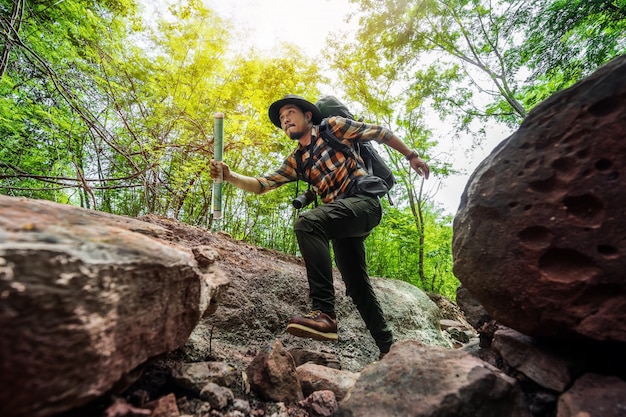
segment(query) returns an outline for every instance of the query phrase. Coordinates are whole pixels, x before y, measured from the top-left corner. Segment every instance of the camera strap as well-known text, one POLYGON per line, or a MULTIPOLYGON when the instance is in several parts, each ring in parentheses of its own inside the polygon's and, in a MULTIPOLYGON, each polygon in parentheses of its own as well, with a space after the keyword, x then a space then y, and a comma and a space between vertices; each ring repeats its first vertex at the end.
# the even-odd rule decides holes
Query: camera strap
MULTIPOLYGON (((306 181, 308 185, 307 191, 311 191, 310 174, 309 176, 309 180, 306 180, 305 176, 307 168, 310 171, 313 161, 313 152, 315 148, 316 136, 312 136, 312 137, 307 149, 309 156, 304 167, 302 162, 303 156, 303 152, 298 148, 295 153, 296 167, 296 197, 300 194, 299 189, 299 181, 302 180, 306 181)), ((317 197, 315 200, 315 206, 317 206, 317 197)))

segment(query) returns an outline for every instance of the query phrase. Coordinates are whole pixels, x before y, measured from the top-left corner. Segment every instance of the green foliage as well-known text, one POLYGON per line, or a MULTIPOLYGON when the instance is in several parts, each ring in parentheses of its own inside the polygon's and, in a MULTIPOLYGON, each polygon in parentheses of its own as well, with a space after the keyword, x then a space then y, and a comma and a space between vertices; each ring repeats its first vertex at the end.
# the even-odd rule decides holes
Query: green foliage
POLYGON ((420 230, 416 227, 415 218, 409 208, 401 209, 393 207, 387 207, 381 223, 366 240, 368 266, 372 275, 403 280, 429 292, 439 293, 451 299, 455 299, 456 289, 459 283, 452 273, 452 257, 451 252, 452 230, 452 218, 426 208, 424 218, 424 232, 427 237, 424 241, 424 249, 420 244, 420 230), (423 262, 424 269, 423 275, 419 270, 419 265, 423 262), (420 254, 422 248, 425 253, 422 262, 420 254))
POLYGON ((134 216, 149 213, 171 216, 193 224, 211 224, 212 180, 208 173, 208 161, 212 155, 212 130, 214 113, 220 111, 226 114, 226 157, 235 170, 242 171, 244 167, 267 168, 276 164, 289 142, 265 120, 266 109, 273 99, 287 92, 316 95, 315 83, 320 77, 314 65, 296 67, 298 52, 288 47, 284 50, 293 52, 289 58, 269 59, 250 54, 245 58, 226 54, 229 39, 229 26, 212 11, 195 2, 172 6, 167 17, 156 20, 154 26, 143 28, 133 9, 120 2, 92 5, 70 0, 53 5, 30 8, 15 29, 32 35, 12 43, 11 57, 0 87, 3 93, 0 102, 0 134, 3 139, 0 170, 3 180, 2 193, 72 202, 92 208, 134 216))
POLYGON ((517 8, 512 15, 513 24, 512 28, 523 28, 526 37, 517 48, 512 49, 508 57, 509 65, 525 66, 530 73, 521 92, 522 100, 529 109, 549 97, 553 93, 569 86, 588 75, 600 66, 615 57, 626 53, 626 4, 621 0, 608 1, 604 0, 553 0, 542 4, 529 2, 510 2, 517 8))
POLYGON ((342 80, 349 85, 347 93, 354 98, 359 90, 356 74, 367 80, 381 76, 381 68, 376 67, 375 60, 385 69, 403 86, 395 89, 402 91, 410 90, 410 101, 426 102, 444 118, 451 117, 458 132, 469 132, 473 123, 502 122, 514 128, 535 104, 584 77, 604 63, 626 51, 626 10, 622 0, 554 0, 539 2, 520 0, 487 1, 483 0, 431 0, 416 2, 389 0, 354 0, 361 12, 358 40, 346 47, 351 55, 358 50, 358 58, 345 64, 343 54, 332 63, 342 76, 342 80), (356 65, 359 70, 346 68, 356 65))
MULTIPOLYGON (((213 127, 215 112, 225 112, 225 160, 234 171, 253 176, 274 170, 295 144, 266 120, 269 103, 289 92, 316 100, 320 83, 327 84, 318 66, 289 44, 280 48, 281 56, 267 57, 248 50, 239 55, 231 50, 230 25, 199 1, 173 2, 168 11, 145 24, 133 0, 68 0, 57 2, 5 2, 0 5, 0 170, 0 193, 52 200, 130 216, 153 213, 228 232, 238 239, 297 255, 297 244, 291 227, 297 214, 290 205, 297 189, 295 183, 261 196, 245 193, 227 184, 224 188, 224 220, 217 222, 212 218, 212 182, 207 165, 213 154, 213 127)), ((626 49, 624 9, 621 1, 552 0, 540 3, 517 0, 429 0, 418 2, 387 0, 355 0, 363 12, 358 38, 353 44, 342 37, 328 47, 327 63, 338 73, 344 94, 367 120, 389 127, 428 160, 435 178, 453 174, 455 168, 431 153, 439 141, 432 125, 433 111, 463 132, 480 123, 494 120, 515 126, 529 109, 559 89, 568 86, 626 49)), ((457 282, 451 271, 451 220, 432 208, 432 194, 396 151, 385 154, 400 182, 392 193, 397 206, 385 208, 386 216, 367 241, 372 274, 402 279, 453 299, 457 282)))
POLYGON ((106 34, 116 37, 123 28, 112 12, 129 13, 133 10, 132 4, 119 1, 97 2, 67 1, 52 4, 47 2, 41 3, 12 2, 10 19, 3 21, 2 32, 4 42, 0 64, 1 85, 0 114, 0 136, 3 142, 0 155, 0 173, 3 193, 66 202, 72 200, 87 204, 93 200, 84 181, 86 151, 83 146, 94 130, 95 119, 90 112, 89 101, 99 98, 99 92, 92 87, 97 54, 107 42, 106 34))
MULTIPOLYGON (((437 111, 442 118, 452 118, 458 131, 468 131, 473 119, 486 117, 484 107, 477 103, 506 98, 505 115, 517 114, 519 118, 525 116, 525 110, 515 97, 516 84, 510 82, 516 69, 505 66, 500 50, 510 46, 514 40, 505 36, 505 29, 509 23, 507 12, 494 7, 489 7, 490 3, 478 0, 405 2, 390 0, 369 1, 356 1, 362 12, 361 23, 357 41, 350 46, 351 50, 360 48, 368 51, 368 59, 382 61, 379 65, 393 68, 395 83, 399 85, 393 91, 408 91, 407 102, 422 103, 437 111)), ((368 72, 373 63, 360 66, 360 72, 368 72)), ((333 62, 341 73, 341 63, 333 62)), ((344 76, 344 82, 353 78, 344 76)))

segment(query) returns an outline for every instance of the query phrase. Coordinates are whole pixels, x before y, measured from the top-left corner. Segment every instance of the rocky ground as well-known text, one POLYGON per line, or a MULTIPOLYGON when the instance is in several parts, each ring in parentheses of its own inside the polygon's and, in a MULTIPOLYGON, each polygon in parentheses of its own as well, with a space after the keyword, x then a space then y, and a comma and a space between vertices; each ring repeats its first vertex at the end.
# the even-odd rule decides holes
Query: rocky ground
MULTIPOLYGON (((339 368, 356 373, 378 358, 378 350, 349 298, 338 273, 335 280, 339 326, 339 342, 331 343, 297 338, 284 332, 284 328, 291 315, 307 312, 309 307, 308 288, 303 261, 299 258, 237 241, 222 233, 211 233, 202 228, 194 227, 161 217, 146 216, 142 220, 163 226, 169 231, 167 239, 188 247, 209 246, 217 251, 220 266, 231 281, 230 288, 221 301, 216 312, 198 325, 184 346, 147 364, 139 370, 141 377, 129 386, 122 383, 111 395, 84 408, 63 414, 63 417, 94 416, 118 417, 139 415, 139 411, 112 405, 117 398, 134 407, 171 393, 176 396, 180 414, 221 416, 215 409, 211 414, 203 414, 201 401, 172 381, 171 374, 181 363, 218 361, 227 363, 235 368, 239 374, 239 382, 233 390, 234 397, 249 401, 252 416, 305 416, 302 410, 259 398, 245 383, 245 369, 258 353, 266 349, 277 339, 288 349, 301 348, 335 357, 339 368)), ((445 298, 435 297, 435 301, 441 306, 446 317, 463 319, 459 309, 445 298)))

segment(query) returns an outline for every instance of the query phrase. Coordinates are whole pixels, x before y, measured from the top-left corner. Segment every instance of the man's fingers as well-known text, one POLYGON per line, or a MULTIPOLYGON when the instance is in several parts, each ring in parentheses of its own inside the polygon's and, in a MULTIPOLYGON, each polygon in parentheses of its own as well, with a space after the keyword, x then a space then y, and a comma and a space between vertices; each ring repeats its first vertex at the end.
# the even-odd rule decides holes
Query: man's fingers
POLYGON ((415 170, 418 174, 424 176, 426 180, 427 179, 429 178, 430 171, 428 165, 427 167, 426 163, 420 161, 417 165, 415 169, 415 170))

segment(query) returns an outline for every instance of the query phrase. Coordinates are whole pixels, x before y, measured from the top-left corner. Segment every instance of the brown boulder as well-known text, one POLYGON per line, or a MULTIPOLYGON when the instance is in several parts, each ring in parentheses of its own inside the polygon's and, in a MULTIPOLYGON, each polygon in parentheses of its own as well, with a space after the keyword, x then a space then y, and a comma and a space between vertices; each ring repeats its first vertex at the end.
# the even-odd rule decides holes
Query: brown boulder
POLYGON ((559 398, 558 404, 557 417, 580 417, 585 416, 596 417, 621 417, 626 415, 626 382, 619 378, 612 376, 606 376, 595 374, 585 374, 575 382, 573 386, 559 398))
POLYGON ((458 285, 456 292, 456 303, 463 313, 468 322, 472 325, 474 329, 480 329, 483 325, 491 320, 488 313, 478 301, 463 285, 458 285))
POLYGON ((438 347, 428 346, 416 341, 402 341, 394 344, 389 352, 382 361, 375 363, 362 370, 356 384, 340 404, 337 417, 378 416, 429 417, 435 415, 439 417, 490 417, 497 416, 520 417, 530 417, 522 392, 516 380, 506 375, 501 371, 461 350, 448 350, 438 347))
POLYGON ((301 385, 303 393, 306 397, 317 391, 332 391, 337 401, 341 401, 345 397, 347 393, 354 385, 360 374, 348 371, 335 369, 312 363, 307 363, 297 367, 296 370, 297 377, 301 385))
POLYGON ((254 391, 263 398, 268 400, 287 403, 295 403, 304 399, 302 388, 297 376, 295 363, 291 355, 284 348, 280 340, 276 339, 272 345, 257 355, 246 369, 246 373, 250 387, 254 391))
POLYGON ((624 252, 626 231, 626 106, 626 55, 612 61, 587 78, 538 105, 527 117, 517 132, 501 143, 476 169, 466 186, 454 224, 453 250, 455 274, 495 320, 528 335, 557 339, 626 342, 626 256, 624 252))
POLYGON ((197 248, 203 254, 202 263, 197 262, 192 250, 156 238, 167 231, 159 226, 132 219, 50 202, 0 196, 0 416, 47 416, 82 405, 110 390, 114 385, 132 382, 130 372, 150 358, 182 346, 200 319, 215 309, 217 299, 227 284, 214 262, 209 262, 210 248, 197 248))
POLYGON ((578 371, 576 364, 559 355, 537 345, 533 339, 514 330, 505 328, 500 328, 495 333, 492 348, 498 352, 508 366, 523 374, 528 378, 543 387, 558 392, 563 392, 572 382, 578 371))
POLYGON ((337 401, 333 392, 326 390, 322 390, 314 392, 304 400, 298 404, 307 411, 308 417, 332 417, 338 407, 337 401))

